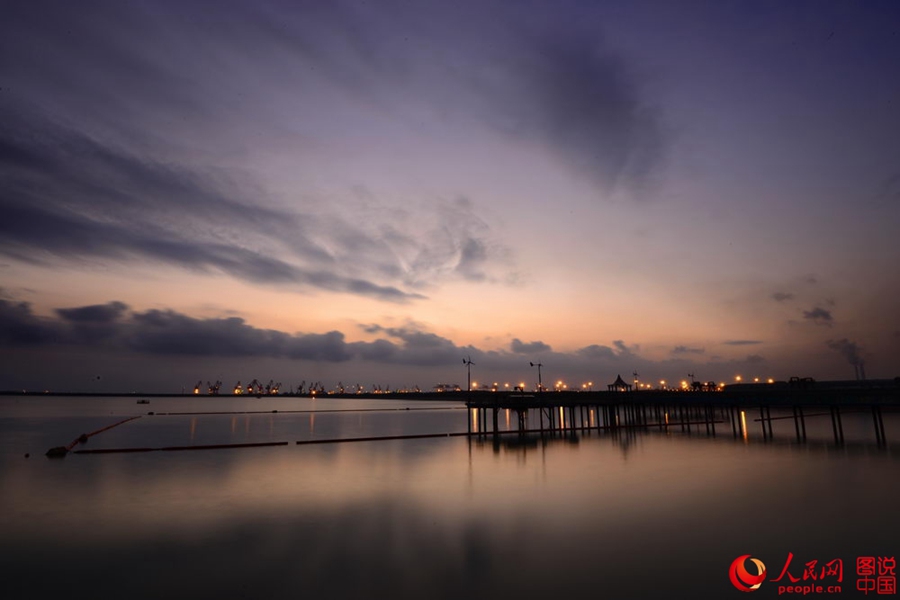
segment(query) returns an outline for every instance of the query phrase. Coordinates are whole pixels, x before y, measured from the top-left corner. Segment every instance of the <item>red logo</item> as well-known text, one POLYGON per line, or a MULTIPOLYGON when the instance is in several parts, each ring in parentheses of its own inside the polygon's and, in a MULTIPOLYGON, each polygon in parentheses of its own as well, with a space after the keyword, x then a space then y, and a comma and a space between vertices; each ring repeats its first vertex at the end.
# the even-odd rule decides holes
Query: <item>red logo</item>
POLYGON ((751 558, 749 554, 736 558, 731 564, 729 570, 729 576, 732 583, 737 589, 743 592, 749 592, 757 590, 765 579, 766 573, 766 569, 764 563, 758 559, 751 558), (745 567, 745 560, 750 559, 758 571, 758 575, 751 575, 745 567))

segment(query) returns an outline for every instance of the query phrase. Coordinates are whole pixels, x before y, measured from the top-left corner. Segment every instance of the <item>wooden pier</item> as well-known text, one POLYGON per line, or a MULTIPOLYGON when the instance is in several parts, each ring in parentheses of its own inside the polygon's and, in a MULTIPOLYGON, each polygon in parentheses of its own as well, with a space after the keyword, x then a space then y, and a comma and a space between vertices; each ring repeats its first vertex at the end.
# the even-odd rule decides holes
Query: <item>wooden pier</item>
POLYGON ((875 443, 881 447, 887 444, 884 422, 884 412, 900 412, 900 386, 810 389, 795 389, 762 385, 754 389, 707 391, 544 392, 540 393, 473 392, 465 403, 470 410, 468 421, 470 433, 499 434, 499 411, 508 410, 515 412, 517 430, 554 433, 567 431, 637 429, 691 432, 703 431, 712 436, 730 432, 734 437, 747 436, 751 428, 759 427, 764 440, 773 439, 772 421, 789 419, 793 421, 797 441, 802 442, 807 440, 806 419, 813 417, 830 416, 835 444, 844 444, 842 414, 865 412, 871 414, 875 443), (536 414, 538 423, 527 422, 536 414))

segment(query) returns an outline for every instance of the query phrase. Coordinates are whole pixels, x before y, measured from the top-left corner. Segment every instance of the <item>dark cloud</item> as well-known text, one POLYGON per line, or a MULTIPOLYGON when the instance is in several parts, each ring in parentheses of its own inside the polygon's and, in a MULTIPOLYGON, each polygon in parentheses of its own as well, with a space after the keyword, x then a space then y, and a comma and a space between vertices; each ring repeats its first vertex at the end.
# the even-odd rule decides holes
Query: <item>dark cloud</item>
POLYGON ((634 73, 622 59, 603 46, 595 33, 572 28, 568 30, 542 32, 537 38, 523 38, 517 59, 509 65, 510 85, 508 90, 487 84, 486 89, 495 88, 498 104, 511 124, 509 128, 513 134, 543 141, 569 166, 605 188, 620 186, 629 187, 645 183, 662 157, 662 136, 657 116, 641 98, 634 73))
POLYGON ((577 350, 577 354, 586 358, 592 359, 607 360, 613 359, 617 357, 617 355, 610 346, 593 344, 577 350))
POLYGON ((673 348, 672 353, 676 355, 683 354, 702 354, 706 352, 704 348, 694 348, 681 345, 673 348))
POLYGON ((41 319, 33 314, 30 304, 26 302, 18 303, 0 299, 0 343, 11 346, 41 344, 52 343, 62 338, 62 331, 51 321, 41 319))
MULTIPOLYGON (((144 365, 152 365, 157 373, 175 369, 184 374, 194 369, 217 372, 241 370, 248 365, 279 365, 282 381, 298 369, 297 362, 312 363, 319 379, 334 368, 352 369, 351 377, 378 377, 389 372, 394 379, 399 372, 419 383, 448 380, 460 372, 460 360, 470 356, 476 366, 472 374, 480 380, 488 372, 498 381, 529 381, 537 375, 523 354, 511 351, 485 351, 472 346, 461 346, 412 322, 396 328, 372 324, 359 327, 378 339, 349 342, 340 330, 321 333, 292 333, 255 327, 239 317, 197 318, 171 310, 133 311, 119 302, 59 309, 47 317, 36 315, 28 303, 0 300, 0 351, 9 356, 28 356, 55 371, 71 373, 77 387, 84 373, 69 366, 74 355, 101 368, 112 357, 124 361, 122 380, 149 381, 144 365)), ((617 339, 609 345, 592 344, 574 352, 554 352, 548 347, 540 356, 545 380, 564 380, 571 385, 592 382, 613 382, 617 373, 640 372, 647 380, 668 379, 693 371, 702 380, 743 372, 747 367, 770 363, 761 355, 750 355, 740 360, 709 359, 699 364, 700 352, 675 353, 669 360, 650 360, 638 354, 639 347, 617 339)), ((20 365, 0 370, 0 389, 16 379, 20 365)), ((847 353, 857 346, 843 340, 831 343, 832 348, 847 353)), ((303 365, 303 372, 309 372, 309 364, 303 365)))
POLYGON ((94 305, 75 308, 63 309, 56 309, 56 313, 64 320, 76 323, 107 324, 118 320, 129 308, 125 303, 114 301, 100 305, 94 305))
POLYGON ((830 311, 827 310, 820 307, 816 307, 808 311, 803 311, 803 315, 804 319, 811 321, 817 325, 830 326, 833 324, 833 317, 830 311))
POLYGON ((510 345, 511 352, 518 354, 537 354, 551 351, 552 350, 550 346, 541 341, 534 341, 527 343, 522 342, 519 338, 514 338, 510 345))
POLYGON ((736 346, 751 345, 756 345, 764 343, 758 340, 744 340, 741 339, 737 340, 728 340, 721 343, 728 345, 736 346))
POLYGON ((794 298, 794 294, 790 293, 782 292, 776 292, 771 295, 771 298, 778 302, 783 302, 794 298))
POLYGON ((623 340, 614 340, 612 345, 616 348, 618 356, 634 356, 635 352, 639 350, 639 345, 634 345, 630 347, 625 344, 623 340))
POLYGON ((373 348, 374 343, 356 343, 354 347, 366 356, 381 361, 399 364, 425 366, 453 364, 467 354, 472 355, 473 360, 479 361, 483 354, 471 348, 460 347, 448 339, 412 326, 402 327, 383 327, 379 325, 367 325, 362 328, 369 333, 382 333, 403 343, 396 344, 383 340, 373 348))
POLYGON ((624 358, 636 358, 635 351, 639 350, 639 346, 635 345, 630 348, 621 340, 615 340, 612 347, 604 345, 593 344, 582 348, 576 351, 577 355, 594 360, 618 360, 624 358))
POLYGON ((288 335, 281 332, 258 329, 246 324, 243 319, 237 317, 204 319, 197 319, 169 310, 150 310, 143 313, 135 313, 122 336, 130 349, 151 354, 207 356, 279 356, 284 354, 288 335))

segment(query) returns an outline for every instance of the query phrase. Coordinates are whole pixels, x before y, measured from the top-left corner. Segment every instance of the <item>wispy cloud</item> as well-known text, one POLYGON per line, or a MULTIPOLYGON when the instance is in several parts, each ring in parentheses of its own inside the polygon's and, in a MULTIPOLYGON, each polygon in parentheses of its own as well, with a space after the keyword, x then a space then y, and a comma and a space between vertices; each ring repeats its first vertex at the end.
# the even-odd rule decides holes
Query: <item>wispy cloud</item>
POLYGON ((701 354, 705 353, 705 349, 696 347, 689 347, 684 345, 680 345, 675 347, 671 351, 673 355, 688 354, 701 354))
POLYGON ((759 340, 753 340, 740 339, 736 340, 729 340, 722 342, 725 345, 735 346, 756 345, 764 343, 759 340))
POLYGON ((814 324, 824 326, 831 326, 834 320, 831 312, 820 307, 816 307, 807 311, 803 311, 803 318, 814 323, 814 324))

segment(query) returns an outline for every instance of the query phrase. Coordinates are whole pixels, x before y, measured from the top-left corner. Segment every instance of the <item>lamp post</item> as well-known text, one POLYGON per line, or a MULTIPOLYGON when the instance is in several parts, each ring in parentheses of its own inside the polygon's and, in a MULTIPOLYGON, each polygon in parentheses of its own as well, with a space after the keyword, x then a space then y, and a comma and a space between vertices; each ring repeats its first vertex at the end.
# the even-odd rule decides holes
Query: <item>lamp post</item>
POLYGON ((529 362, 530 366, 535 367, 535 365, 538 369, 539 383, 539 392, 543 391, 541 372, 542 363, 538 363, 536 364, 532 362, 529 362))
POLYGON ((470 367, 474 364, 471 360, 469 356, 462 360, 467 367, 467 392, 471 393, 471 374, 470 367))

